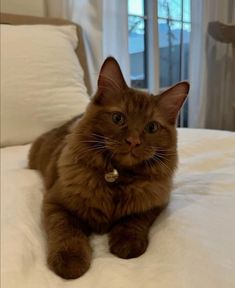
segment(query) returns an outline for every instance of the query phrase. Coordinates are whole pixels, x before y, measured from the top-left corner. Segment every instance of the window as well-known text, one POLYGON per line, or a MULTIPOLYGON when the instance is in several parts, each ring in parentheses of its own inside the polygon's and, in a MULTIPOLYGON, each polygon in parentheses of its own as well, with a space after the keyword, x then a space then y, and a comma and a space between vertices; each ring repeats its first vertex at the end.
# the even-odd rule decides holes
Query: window
POLYGON ((131 86, 138 88, 147 88, 147 52, 146 45, 147 47, 146 36, 147 35, 146 28, 146 21, 147 17, 145 14, 145 1, 141 0, 128 0, 128 23, 129 45, 130 62, 131 78, 131 86))
POLYGON ((189 50, 190 28, 190 0, 174 0, 176 1, 168 0, 158 0, 158 29, 159 33, 158 36, 159 40, 160 58, 160 87, 165 87, 169 86, 178 81, 188 78, 188 60, 189 50))
MULTIPOLYGON (((148 89, 149 85, 150 77, 148 77, 149 69, 152 63, 148 63, 148 54, 152 45, 149 41, 148 35, 151 31, 152 23, 148 26, 150 19, 147 11, 156 11, 157 17, 152 17, 150 21, 156 21, 157 29, 159 35, 153 35, 153 40, 158 43, 158 54, 159 72, 159 85, 160 89, 164 89, 179 81, 188 79, 189 48, 191 27, 190 18, 190 0, 128 0, 129 49, 131 68, 131 86, 138 88, 143 88, 148 89)), ((182 113, 181 112, 180 123, 181 126, 187 126, 187 102, 182 113)))

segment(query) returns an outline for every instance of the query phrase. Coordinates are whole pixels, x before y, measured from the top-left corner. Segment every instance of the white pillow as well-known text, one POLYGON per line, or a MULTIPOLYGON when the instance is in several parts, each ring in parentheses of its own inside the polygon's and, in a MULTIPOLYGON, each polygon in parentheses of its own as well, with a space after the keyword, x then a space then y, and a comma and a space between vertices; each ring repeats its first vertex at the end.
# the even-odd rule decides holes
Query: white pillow
POLYGON ((83 71, 81 66, 74 51, 78 42, 75 26, 28 25, 17 26, 7 25, 1 25, 1 146, 25 144, 30 142, 43 133, 61 124, 84 111, 89 99, 83 79, 83 71))

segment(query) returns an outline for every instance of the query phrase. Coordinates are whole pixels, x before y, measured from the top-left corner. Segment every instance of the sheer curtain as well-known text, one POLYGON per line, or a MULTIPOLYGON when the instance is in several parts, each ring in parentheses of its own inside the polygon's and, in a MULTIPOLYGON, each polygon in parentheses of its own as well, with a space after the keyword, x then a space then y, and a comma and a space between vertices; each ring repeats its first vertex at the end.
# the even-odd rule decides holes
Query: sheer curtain
POLYGON ((235 77, 233 73, 232 60, 232 45, 218 42, 208 35, 208 23, 212 21, 220 21, 226 23, 235 23, 235 0, 198 0, 196 1, 191 1, 191 13, 192 27, 191 38, 190 61, 190 80, 191 88, 189 100, 189 126, 194 127, 233 130, 233 110, 232 105, 235 101, 235 93, 234 89, 235 77))
POLYGON ((72 21, 81 25, 83 30, 89 70, 93 93, 96 88, 96 83, 100 67, 104 59, 108 56, 114 56, 118 61, 122 69, 125 78, 128 84, 130 80, 130 67, 128 49, 128 33, 127 0, 118 1, 114 0, 46 0, 46 10, 47 16, 54 17, 61 17, 72 21))

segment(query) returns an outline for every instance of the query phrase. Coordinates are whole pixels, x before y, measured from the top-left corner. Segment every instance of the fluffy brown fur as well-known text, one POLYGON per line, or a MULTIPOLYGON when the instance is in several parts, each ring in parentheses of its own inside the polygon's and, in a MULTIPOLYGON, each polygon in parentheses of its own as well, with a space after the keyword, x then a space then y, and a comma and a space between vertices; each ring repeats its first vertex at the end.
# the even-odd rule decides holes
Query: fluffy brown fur
POLYGON ((73 119, 62 126, 47 133, 38 138, 33 144, 29 156, 29 167, 40 171, 44 177, 46 190, 43 205, 44 224, 47 235, 48 247, 48 261, 49 267, 62 277, 68 279, 76 278, 84 274, 90 266, 92 251, 89 242, 89 233, 109 233, 109 239, 110 251, 119 257, 127 259, 140 256, 147 249, 149 229, 156 217, 168 202, 172 184, 173 174, 177 164, 177 141, 175 123, 179 111, 188 93, 189 85, 185 82, 180 83, 160 95, 155 96, 129 88, 125 82, 117 62, 112 58, 108 58, 102 66, 98 82, 98 89, 84 115, 73 119), (109 183, 105 181, 104 175, 115 168, 119 172, 119 177, 115 182, 109 183))

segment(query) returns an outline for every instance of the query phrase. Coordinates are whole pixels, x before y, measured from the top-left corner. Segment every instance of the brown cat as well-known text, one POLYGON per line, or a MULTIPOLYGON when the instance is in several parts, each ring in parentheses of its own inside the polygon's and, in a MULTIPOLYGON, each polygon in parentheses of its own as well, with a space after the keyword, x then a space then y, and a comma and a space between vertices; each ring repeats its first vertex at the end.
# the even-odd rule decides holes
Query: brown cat
POLYGON ((44 198, 43 206, 44 224, 47 235, 48 247, 48 261, 49 267, 62 277, 68 279, 76 278, 84 274, 90 266, 92 250, 89 243, 89 236, 92 232, 101 233, 109 233, 109 243, 111 253, 126 259, 140 256, 146 249, 148 245, 148 235, 149 229, 155 219, 168 202, 172 184, 173 174, 177 164, 177 138, 175 124, 178 113, 188 94, 189 86, 187 82, 179 83, 161 94, 156 96, 129 88, 125 82, 118 64, 115 59, 108 57, 104 63, 101 69, 98 81, 98 89, 84 115, 73 119, 62 126, 51 131, 41 136, 33 143, 29 157, 29 167, 41 171, 45 181, 46 192, 44 198))

